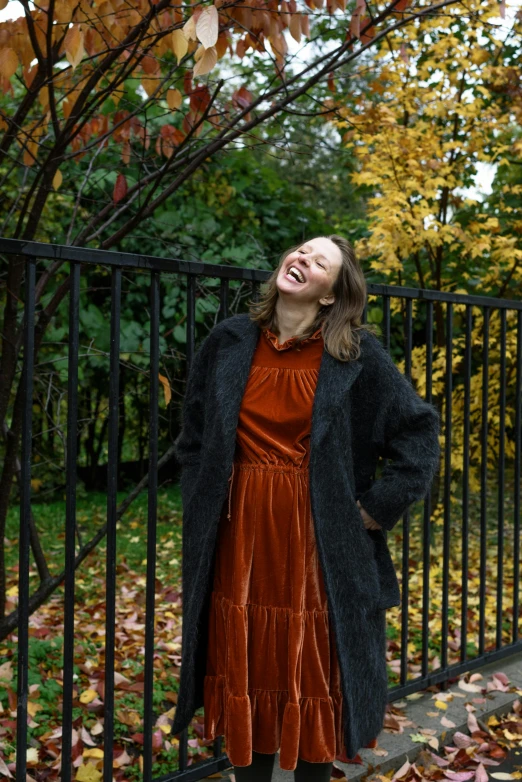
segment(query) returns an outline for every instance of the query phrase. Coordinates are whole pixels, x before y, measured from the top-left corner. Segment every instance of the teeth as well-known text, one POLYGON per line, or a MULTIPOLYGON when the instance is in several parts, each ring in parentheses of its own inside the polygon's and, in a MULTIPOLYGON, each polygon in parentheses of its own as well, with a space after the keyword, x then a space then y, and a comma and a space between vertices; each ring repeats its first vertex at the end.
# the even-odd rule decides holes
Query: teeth
POLYGON ((299 270, 292 266, 289 270, 288 273, 294 271, 300 281, 303 282, 305 281, 303 276, 301 272, 299 270))

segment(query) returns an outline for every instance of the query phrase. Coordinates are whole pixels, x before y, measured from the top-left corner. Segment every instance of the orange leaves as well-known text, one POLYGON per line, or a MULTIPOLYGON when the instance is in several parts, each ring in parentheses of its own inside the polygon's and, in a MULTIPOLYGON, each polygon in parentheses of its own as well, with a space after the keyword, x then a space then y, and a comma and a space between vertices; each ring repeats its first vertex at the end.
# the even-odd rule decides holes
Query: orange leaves
POLYGON ((15 51, 11 48, 7 47, 7 48, 0 49, 0 77, 9 80, 15 73, 19 63, 18 57, 15 51))
POLYGON ((253 101, 253 96, 251 92, 244 87, 241 87, 233 93, 232 98, 233 105, 237 108, 244 109, 248 107, 253 101))
POLYGON ((67 31, 64 41, 64 46, 66 57, 71 66, 75 69, 81 61, 85 54, 84 43, 84 34, 80 25, 74 24, 67 31))
POLYGON ((128 189, 127 182, 125 176, 121 173, 119 173, 116 180, 113 192, 113 202, 115 206, 120 201, 126 196, 128 189))
POLYGON ((199 114, 202 115, 209 105, 211 98, 210 93, 206 85, 202 85, 190 90, 190 109, 199 114))
MULTIPOLYGON (((145 149, 148 149, 150 142, 150 137, 146 130, 140 121, 137 116, 133 116, 126 110, 118 110, 113 117, 113 122, 114 128, 112 133, 112 137, 115 142, 122 144, 122 149, 121 160, 126 165, 130 162, 131 152, 131 144, 130 146, 131 133, 143 143, 145 149)), ((93 118, 90 123, 89 133, 107 132, 107 117, 93 118)))
MULTIPOLYGON (((233 93, 232 98, 232 105, 237 109, 243 110, 252 104, 253 100, 253 96, 251 92, 244 87, 241 87, 233 93)), ((250 112, 247 112, 244 117, 246 122, 250 121, 251 116, 250 112)))
POLYGON ((369 17, 362 14, 366 7, 366 3, 365 0, 357 0, 355 9, 350 22, 349 30, 351 34, 359 39, 363 44, 372 40, 375 35, 375 28, 371 26, 364 30, 371 21, 369 17))
POLYGON ((73 8, 71 4, 68 0, 56 0, 54 7, 54 19, 58 22, 62 24, 69 24, 72 18, 73 8))
POLYGON ((293 14, 290 20, 289 29, 292 36, 297 43, 300 43, 302 33, 301 20, 302 17, 298 14, 293 14))
POLYGON ((166 96, 167 105, 171 111, 175 111, 179 109, 182 103, 182 97, 181 92, 177 89, 168 89, 166 96))
POLYGON ((165 405, 168 406, 171 399, 171 389, 169 379, 160 373, 158 376, 161 383, 164 391, 165 405))
POLYGON ((176 147, 182 142, 186 135, 180 129, 168 124, 162 126, 156 142, 156 151, 158 155, 162 155, 169 158, 171 157, 176 147))
POLYGON ((155 92, 161 81, 162 76, 160 64, 158 59, 149 54, 148 54, 141 59, 140 64, 145 74, 141 81, 141 84, 148 96, 151 97, 155 92))
POLYGON ((29 128, 25 130, 23 135, 20 137, 19 142, 24 150, 23 155, 23 164, 26 166, 31 166, 36 162, 39 146, 39 139, 44 135, 47 125, 47 121, 35 121, 29 128))

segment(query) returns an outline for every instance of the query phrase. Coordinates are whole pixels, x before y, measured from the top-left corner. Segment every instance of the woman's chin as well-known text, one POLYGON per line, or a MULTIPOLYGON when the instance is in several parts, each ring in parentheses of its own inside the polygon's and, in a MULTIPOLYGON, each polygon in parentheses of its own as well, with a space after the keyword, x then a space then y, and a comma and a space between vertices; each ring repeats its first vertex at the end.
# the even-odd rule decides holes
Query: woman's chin
POLYGON ((277 281, 277 288, 279 292, 283 294, 294 295, 299 292, 300 284, 296 283, 294 284, 288 281, 283 280, 281 283, 277 281))

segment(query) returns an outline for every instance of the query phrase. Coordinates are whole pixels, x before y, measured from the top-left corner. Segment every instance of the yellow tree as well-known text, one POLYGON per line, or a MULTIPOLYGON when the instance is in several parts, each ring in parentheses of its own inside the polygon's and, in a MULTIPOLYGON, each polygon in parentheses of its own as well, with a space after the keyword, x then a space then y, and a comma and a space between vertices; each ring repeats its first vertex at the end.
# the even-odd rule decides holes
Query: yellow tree
MULTIPOLYGON (((512 23, 499 25, 499 13, 505 17, 505 8, 488 0, 473 0, 467 7, 473 14, 464 20, 456 6, 390 33, 380 44, 370 91, 353 97, 350 106, 330 102, 345 143, 360 162, 353 178, 367 194, 369 232, 356 246, 359 255, 383 282, 460 293, 474 293, 502 298, 518 297, 522 286, 522 257, 520 209, 508 202, 521 191, 516 179, 504 187, 493 208, 462 193, 473 183, 480 163, 496 165, 499 169, 521 163, 522 144, 517 139, 522 110, 520 56, 521 13, 515 14, 512 23)), ((482 371, 483 311, 473 306, 470 433, 471 489, 479 490, 484 393, 482 371)), ((465 304, 454 304, 452 431, 452 472, 462 470, 464 455, 464 393, 463 380, 465 304)), ((501 316, 496 311, 489 322, 490 367, 487 415, 489 468, 498 467, 501 407, 501 316)), ((513 458, 515 443, 515 381, 517 342, 517 311, 507 311, 506 378, 507 391, 505 457, 513 458)), ((445 417, 446 318, 443 306, 435 306, 434 394, 445 417)), ((412 376, 421 393, 425 391, 424 347, 414 348, 412 376)), ((392 313, 400 314, 400 300, 391 299, 392 313)), ((423 304, 415 302, 414 317, 423 312, 423 304)))

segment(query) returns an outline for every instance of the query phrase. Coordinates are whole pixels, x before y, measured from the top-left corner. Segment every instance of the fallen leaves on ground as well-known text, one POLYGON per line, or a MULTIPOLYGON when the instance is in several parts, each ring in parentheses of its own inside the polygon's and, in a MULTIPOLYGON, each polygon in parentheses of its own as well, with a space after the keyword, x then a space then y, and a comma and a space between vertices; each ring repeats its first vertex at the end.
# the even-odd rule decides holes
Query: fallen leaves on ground
MULTIPOLYGON (((143 767, 143 718, 147 503, 119 523, 117 548, 114 740, 110 748, 115 782, 140 777, 143 767)), ((74 778, 79 782, 100 782, 106 746, 104 740, 105 659, 105 549, 103 544, 86 559, 76 574, 72 755, 74 778)), ((178 766, 178 739, 170 734, 170 724, 176 705, 181 659, 181 516, 178 503, 166 492, 158 495, 158 534, 155 600, 153 775, 157 778, 178 766)), ((63 590, 55 593, 30 619, 28 727, 28 775, 38 782, 57 782, 60 777, 62 739, 63 639, 63 590)), ((468 724, 473 743, 466 747, 441 747, 432 728, 419 728, 408 719, 398 702, 389 705, 383 730, 393 733, 409 732, 414 741, 427 744, 416 762, 402 769, 398 782, 416 782, 421 779, 444 779, 465 782, 469 779, 449 774, 473 774, 478 782, 487 782, 482 769, 501 759, 522 733, 519 701, 514 702, 512 714, 486 726, 468 724)), ((9 779, 15 772, 16 718, 16 633, 0 645, 0 777, 9 779)), ((448 701, 458 697, 472 709, 491 691, 513 692, 505 675, 497 672, 483 685, 479 672, 461 678, 452 692, 433 690, 433 705, 426 715, 436 719, 448 731, 456 726, 446 716, 448 701)), ((408 678, 413 679, 421 671, 421 553, 413 542, 410 551, 408 678)), ((430 627, 428 655, 430 670, 440 667, 438 644, 440 640, 440 568, 433 567, 429 616, 430 627)), ((388 637, 387 659, 391 686, 400 673, 400 609, 387 611, 388 637)), ((198 710, 189 729, 188 765, 212 757, 214 742, 203 738, 203 710, 198 710)), ((450 664, 458 661, 459 636, 460 574, 451 564, 450 582, 452 615, 449 619, 450 664)), ((470 538, 469 624, 468 651, 473 657, 474 630, 478 619, 478 605, 474 597, 479 549, 470 538)), ((53 555, 51 566, 53 573, 62 566, 63 548, 63 520, 55 518, 41 541, 53 555)), ((13 534, 6 544, 13 556, 8 571, 8 611, 16 607, 18 571, 17 540, 13 534)), ((78 517, 81 525, 104 523, 105 511, 103 504, 78 517)), ((488 623, 485 649, 494 648, 493 621, 488 623)), ((488 616, 494 617, 494 592, 487 591, 488 616)), ((388 753, 378 746, 369 751, 377 761, 388 753)), ((441 560, 436 544, 431 551, 434 564, 441 560)), ((31 583, 36 584, 38 574, 31 568, 31 583)), ((502 629, 507 637, 511 631, 509 620, 502 629)), ((412 700, 423 696, 421 691, 407 697, 412 700)), ((488 569, 496 567, 493 559, 488 559, 488 569)), ((363 762, 358 755, 353 762, 363 762)))

